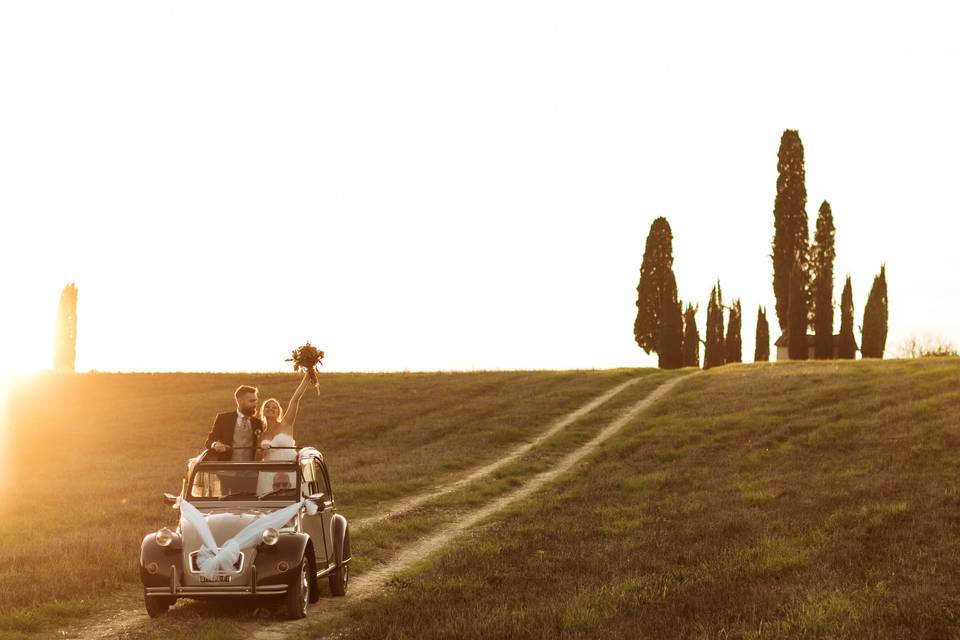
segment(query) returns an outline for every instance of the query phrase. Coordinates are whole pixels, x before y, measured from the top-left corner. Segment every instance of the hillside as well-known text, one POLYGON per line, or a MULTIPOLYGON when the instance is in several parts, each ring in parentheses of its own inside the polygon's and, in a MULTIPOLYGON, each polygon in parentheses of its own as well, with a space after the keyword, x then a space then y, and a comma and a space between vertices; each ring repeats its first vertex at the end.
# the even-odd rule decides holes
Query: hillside
POLYGON ((305 398, 299 438, 321 444, 330 464, 338 500, 354 527, 354 584, 345 601, 323 598, 302 625, 288 625, 252 608, 182 603, 157 621, 145 618, 133 564, 141 535, 172 520, 158 493, 177 488, 184 458, 196 450, 211 418, 241 381, 258 384, 262 398, 290 393, 293 377, 195 374, 54 376, 37 379, 15 391, 7 489, 0 506, 0 637, 97 636, 89 633, 112 614, 127 638, 244 638, 263 631, 267 637, 428 638, 549 637, 960 638, 960 553, 960 358, 914 361, 805 363, 730 366, 694 374, 645 370, 325 376, 321 397, 305 398), (375 516, 418 495, 426 498, 379 522, 375 516), (473 473, 501 459, 509 462, 470 481, 473 473), (561 468, 571 470, 541 486, 537 480, 561 468), (679 384, 658 400, 643 404, 674 382, 679 384))
MULTIPOLYGON (((175 521, 174 513, 160 501, 162 491, 178 491, 186 459, 200 450, 215 413, 233 407, 232 391, 241 383, 258 385, 263 399, 276 395, 284 405, 299 380, 291 374, 85 374, 38 376, 23 380, 9 391, 9 412, 0 500, 0 636, 67 628, 105 609, 118 593, 139 594, 136 560, 142 535, 175 521)), ((324 374, 319 398, 309 389, 302 404, 296 432, 299 442, 317 444, 327 457, 337 496, 345 514, 352 519, 375 511, 378 505, 443 481, 444 477, 495 459, 500 452, 535 435, 547 424, 621 382, 646 374, 649 370, 376 374, 324 374)))
MULTIPOLYGON (((960 637, 960 481, 960 359, 912 361, 742 365, 713 370, 688 379, 669 398, 633 422, 575 475, 521 509, 492 519, 465 542, 440 555, 420 571, 408 573, 342 621, 339 632, 348 638, 618 637, 623 638, 951 638, 960 637)), ((313 633, 330 632, 329 624, 317 624, 313 633)))

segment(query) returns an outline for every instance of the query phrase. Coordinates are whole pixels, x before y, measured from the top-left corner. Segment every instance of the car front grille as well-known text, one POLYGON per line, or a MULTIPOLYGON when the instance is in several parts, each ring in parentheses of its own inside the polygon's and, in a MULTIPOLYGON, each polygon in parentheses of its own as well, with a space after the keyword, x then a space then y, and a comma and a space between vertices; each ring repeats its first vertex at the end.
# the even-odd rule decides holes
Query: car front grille
MULTIPOLYGON (((189 554, 189 564, 191 572, 196 574, 200 573, 198 555, 199 557, 199 551, 194 551, 189 554)), ((235 574, 241 572, 243 565, 245 554, 241 552, 237 560, 233 565, 234 571, 230 572, 217 571, 215 575, 235 574)))

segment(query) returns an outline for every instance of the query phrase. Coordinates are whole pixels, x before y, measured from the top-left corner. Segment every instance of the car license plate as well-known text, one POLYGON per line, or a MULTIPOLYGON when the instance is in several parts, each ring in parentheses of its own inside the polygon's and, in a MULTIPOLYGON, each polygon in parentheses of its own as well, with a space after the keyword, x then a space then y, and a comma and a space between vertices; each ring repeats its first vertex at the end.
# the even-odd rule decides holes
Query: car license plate
POLYGON ((200 575, 200 583, 229 583, 231 580, 231 576, 227 575, 221 575, 210 578, 200 575))

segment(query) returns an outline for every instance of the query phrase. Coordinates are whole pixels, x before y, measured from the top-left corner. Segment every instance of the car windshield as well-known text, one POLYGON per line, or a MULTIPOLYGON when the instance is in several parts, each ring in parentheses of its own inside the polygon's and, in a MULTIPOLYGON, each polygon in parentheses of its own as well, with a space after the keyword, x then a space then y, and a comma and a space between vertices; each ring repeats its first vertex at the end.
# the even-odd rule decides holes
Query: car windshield
POLYGON ((296 471, 292 471, 289 466, 273 467, 217 468, 200 468, 194 473, 188 496, 193 499, 220 500, 297 499, 299 492, 296 484, 297 476, 296 471))

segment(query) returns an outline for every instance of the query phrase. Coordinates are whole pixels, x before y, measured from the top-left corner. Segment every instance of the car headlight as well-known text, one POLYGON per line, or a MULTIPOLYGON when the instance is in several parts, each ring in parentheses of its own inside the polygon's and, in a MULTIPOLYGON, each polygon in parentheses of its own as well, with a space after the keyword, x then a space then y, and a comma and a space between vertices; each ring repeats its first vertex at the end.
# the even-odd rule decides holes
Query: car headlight
POLYGON ((269 546, 273 546, 278 542, 279 538, 279 533, 277 529, 273 528, 268 528, 263 532, 262 537, 262 542, 269 546))
POLYGON ((165 527, 157 531, 156 536, 156 541, 159 546, 163 547, 167 547, 171 545, 174 540, 174 535, 172 531, 165 527))

